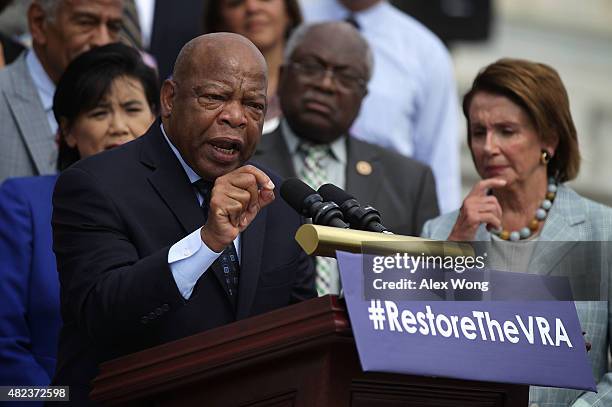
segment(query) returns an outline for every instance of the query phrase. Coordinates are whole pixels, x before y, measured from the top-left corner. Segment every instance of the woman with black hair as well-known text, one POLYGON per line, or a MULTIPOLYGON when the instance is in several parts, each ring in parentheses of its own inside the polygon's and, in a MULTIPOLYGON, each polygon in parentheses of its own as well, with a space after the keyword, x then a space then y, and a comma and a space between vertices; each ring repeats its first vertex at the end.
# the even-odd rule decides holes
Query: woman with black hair
MULTIPOLYGON (((0 186, 0 385, 48 385, 54 372, 59 331, 61 324, 58 280, 55 259, 52 249, 52 237, 51 222, 53 189, 58 175, 8 179, 0 186)), ((59 82, 55 93, 53 110, 59 126, 58 132, 60 147, 57 169, 62 170, 77 161, 130 141, 144 134, 153 121, 159 98, 158 80, 154 71, 145 65, 137 51, 123 44, 110 44, 81 54, 68 67, 59 82)))

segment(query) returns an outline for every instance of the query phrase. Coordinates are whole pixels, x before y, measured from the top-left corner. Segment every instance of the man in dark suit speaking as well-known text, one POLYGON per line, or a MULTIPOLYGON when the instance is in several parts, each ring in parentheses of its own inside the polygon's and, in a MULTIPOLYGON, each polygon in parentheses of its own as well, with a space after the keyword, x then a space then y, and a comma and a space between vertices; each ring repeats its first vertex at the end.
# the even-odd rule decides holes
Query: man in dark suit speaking
POLYGON ((280 180, 245 162, 251 157, 261 134, 266 107, 266 62, 257 48, 245 38, 234 34, 221 33, 201 36, 188 43, 178 56, 172 79, 163 83, 161 99, 161 121, 154 124, 145 135, 134 142, 83 161, 66 170, 59 178, 53 200, 54 247, 60 273, 63 326, 60 338, 55 385, 71 385, 71 401, 85 401, 100 362, 290 304, 314 296, 313 269, 309 259, 292 238, 302 219, 273 193, 280 180))

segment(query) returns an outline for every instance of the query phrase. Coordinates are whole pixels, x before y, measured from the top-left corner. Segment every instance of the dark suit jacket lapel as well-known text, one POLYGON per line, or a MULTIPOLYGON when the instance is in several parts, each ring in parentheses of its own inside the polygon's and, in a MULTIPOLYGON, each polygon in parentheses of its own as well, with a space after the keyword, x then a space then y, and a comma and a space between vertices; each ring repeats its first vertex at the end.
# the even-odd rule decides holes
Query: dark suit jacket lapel
POLYGON ((144 143, 141 155, 141 162, 154 170, 149 177, 150 182, 164 202, 180 223, 186 233, 190 233, 202 226, 203 217, 194 191, 185 172, 161 133, 159 121, 156 121, 144 136, 146 139, 144 143))
MULTIPOLYGON (((194 191, 184 170, 165 140, 159 126, 158 120, 143 137, 147 137, 141 155, 141 161, 154 170, 149 177, 149 180, 169 209, 175 216, 182 226, 186 233, 190 233, 202 226, 203 216, 194 191)), ((263 209, 241 236, 241 268, 238 293, 237 317, 241 318, 248 316, 257 286, 261 264, 267 210, 263 209)), ((219 261, 215 261, 209 271, 213 272, 226 296, 229 305, 233 306, 232 302, 227 293, 224 278, 224 274, 219 261)))
POLYGON ((384 176, 383 171, 377 160, 377 153, 370 148, 364 143, 350 136, 347 139, 347 156, 346 179, 346 190, 359 199, 359 197, 368 197, 368 205, 376 206, 384 176), (356 168, 359 161, 364 161, 368 163, 372 166, 372 172, 368 175, 363 175, 358 172, 356 168))
MULTIPOLYGON (((246 318, 249 314, 256 290, 261 270, 261 266, 268 208, 264 208, 242 234, 241 246, 241 268, 237 312, 237 319, 246 318)), ((283 178, 296 177, 296 173, 293 164, 292 159, 285 141, 281 134, 280 125, 276 130, 263 136, 253 157, 253 161, 257 162, 260 157, 268 168, 274 169, 277 174, 283 178)), ((280 195, 275 198, 280 200, 280 195)))
MULTIPOLYGON (((237 319, 242 319, 249 316, 251 307, 255 294, 257 288, 262 265, 263 247, 265 239, 265 234, 268 208, 264 208, 258 214, 253 221, 241 235, 241 269, 239 281, 237 312, 237 319)), ((280 200, 280 197, 275 198, 280 200)))
POLYGON ((280 125, 276 130, 269 134, 263 135, 252 161, 257 161, 259 157, 265 157, 266 166, 275 170, 283 178, 295 177, 297 176, 293 165, 292 158, 284 138, 281 132, 280 125))
MULTIPOLYGON (((378 164, 377 159, 377 153, 371 149, 364 143, 351 137, 347 137, 347 156, 346 179, 346 190, 350 190, 353 195, 370 196, 372 200, 370 204, 375 205, 381 185, 382 169, 378 164), (356 167, 358 161, 365 161, 371 164, 373 170, 370 175, 362 175, 357 172, 356 167)), ((293 165, 292 158, 284 138, 281 132, 281 125, 275 131, 263 136, 253 160, 257 161, 258 156, 265 157, 265 162, 269 167, 274 168, 282 177, 297 177, 296 172, 293 165)))
MULTIPOLYGON (((203 215, 195 193, 187 175, 160 131, 160 122, 156 121, 144 137, 146 137, 141 156, 141 162, 154 170, 149 177, 149 181, 158 193, 160 197, 182 226, 186 234, 190 233, 202 226, 203 222, 203 215)), ((220 265, 217 261, 211 266, 211 270, 218 280, 222 290, 227 294, 222 270, 220 265)), ((231 301, 227 298, 230 305, 231 301)))

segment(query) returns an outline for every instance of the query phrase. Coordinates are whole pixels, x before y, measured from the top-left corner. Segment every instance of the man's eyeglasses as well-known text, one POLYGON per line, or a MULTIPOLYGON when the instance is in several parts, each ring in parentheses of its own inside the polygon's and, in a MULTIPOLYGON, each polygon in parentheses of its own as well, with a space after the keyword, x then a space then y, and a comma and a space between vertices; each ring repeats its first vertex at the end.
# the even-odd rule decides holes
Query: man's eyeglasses
POLYGON ((299 62, 295 61, 291 61, 288 65, 289 67, 310 80, 317 81, 324 79, 328 72, 331 72, 332 79, 336 86, 345 90, 352 91, 365 88, 367 84, 367 81, 357 74, 350 71, 343 67, 333 66, 326 66, 318 62, 312 61, 299 62))

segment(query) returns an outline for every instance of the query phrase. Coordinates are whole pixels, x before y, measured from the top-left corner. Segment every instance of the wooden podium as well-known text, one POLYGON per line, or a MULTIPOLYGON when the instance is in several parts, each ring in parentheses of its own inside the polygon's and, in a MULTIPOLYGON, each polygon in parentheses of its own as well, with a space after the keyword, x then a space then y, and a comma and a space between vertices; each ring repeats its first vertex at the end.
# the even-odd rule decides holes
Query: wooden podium
POLYGON ((94 383, 91 398, 106 405, 205 406, 247 406, 251 407, 312 406, 354 407, 437 406, 528 406, 528 386, 379 373, 364 373, 361 369, 344 302, 333 296, 325 296, 244 320, 104 363, 94 383))

